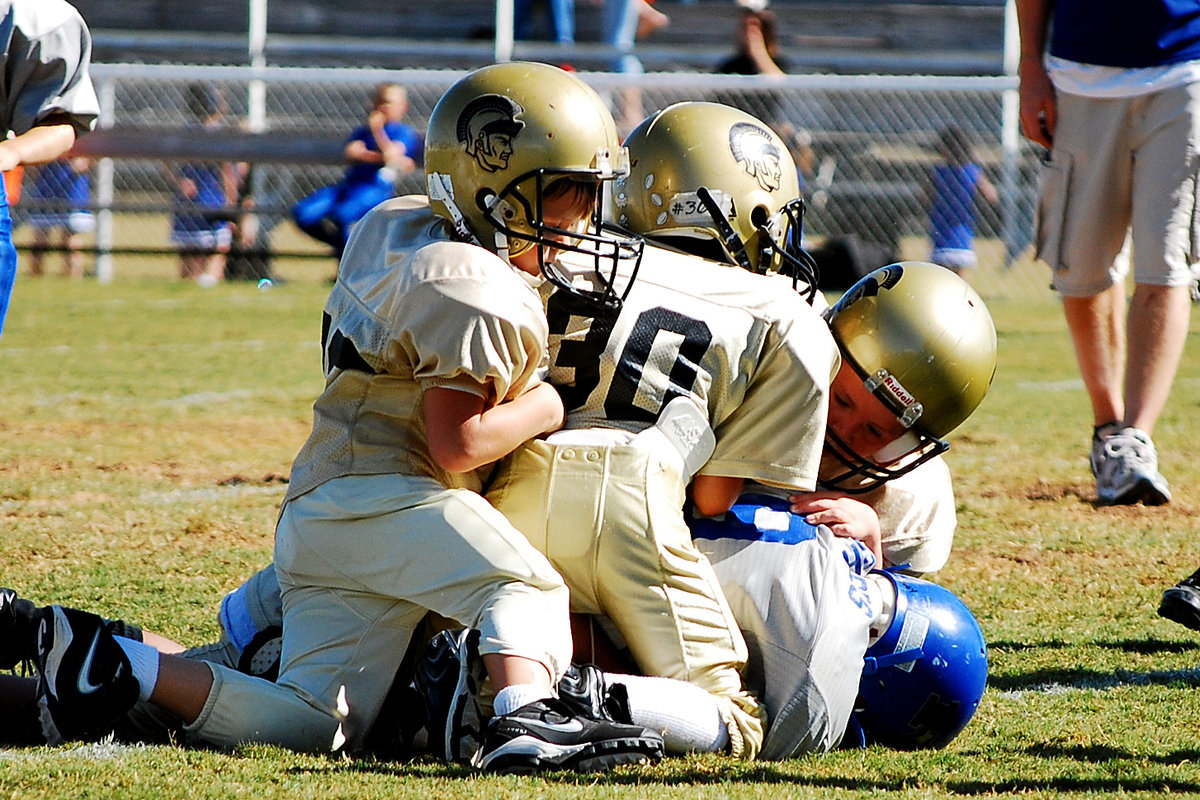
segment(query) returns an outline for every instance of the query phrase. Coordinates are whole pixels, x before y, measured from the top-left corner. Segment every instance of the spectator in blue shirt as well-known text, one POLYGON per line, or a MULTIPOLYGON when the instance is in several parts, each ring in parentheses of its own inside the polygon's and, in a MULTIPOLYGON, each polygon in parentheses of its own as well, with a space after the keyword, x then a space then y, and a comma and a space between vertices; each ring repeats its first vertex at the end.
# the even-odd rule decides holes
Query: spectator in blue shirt
POLYGON ((1091 465, 1096 481, 1096 505, 1164 504, 1172 498, 1151 435, 1171 389, 1188 333, 1194 263, 1200 259, 1194 227, 1200 196, 1200 21, 1194 0, 1016 0, 1021 47, 1018 67, 1021 123, 1025 136, 1050 151, 1043 165, 1036 238, 1037 255, 1051 267, 1093 413, 1091 465), (1127 301, 1127 278, 1132 267, 1134 291, 1127 301))
POLYGON ((84 273, 83 237, 95 230, 95 217, 89 208, 91 200, 90 161, 87 157, 76 156, 71 158, 62 158, 48 163, 40 168, 26 196, 26 202, 31 208, 29 222, 33 230, 33 244, 30 261, 30 275, 43 276, 46 251, 55 245, 54 239, 57 232, 59 240, 57 244, 63 254, 63 276, 80 278, 84 273))
POLYGON ((379 86, 367 122, 354 130, 348 139, 344 153, 349 165, 339 183, 321 188, 297 202, 292 209, 293 220, 300 229, 314 238, 332 246, 339 259, 348 239, 351 227, 373 207, 394 196, 395 181, 423 164, 423 139, 415 129, 401 121, 407 112, 407 92, 403 86, 389 83, 379 86))
POLYGON ((932 249, 930 260, 959 274, 977 266, 977 256, 974 244, 977 195, 989 203, 996 203, 998 196, 996 188, 983 173, 982 168, 972 158, 966 134, 960 127, 952 125, 943 130, 939 144, 940 161, 930 172, 927 192, 932 249))
MULTIPOLYGON (((180 277, 208 288, 223 280, 227 255, 232 239, 230 203, 236 195, 237 178, 234 165, 230 163, 208 162, 187 162, 176 165, 172 172, 174 188, 170 241, 178 247, 180 277)), ((185 97, 187 108, 193 123, 207 130, 220 130, 226 123, 227 101, 218 87, 204 83, 192 83, 187 86, 185 97)))

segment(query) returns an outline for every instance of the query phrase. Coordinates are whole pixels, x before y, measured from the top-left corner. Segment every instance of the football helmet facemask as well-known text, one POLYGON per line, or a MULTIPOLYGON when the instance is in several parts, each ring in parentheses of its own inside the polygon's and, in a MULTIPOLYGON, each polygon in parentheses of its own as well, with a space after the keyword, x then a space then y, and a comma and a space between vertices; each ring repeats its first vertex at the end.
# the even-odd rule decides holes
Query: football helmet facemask
POLYGON ((749 114, 721 103, 688 101, 674 104, 655 113, 638 125, 625 140, 630 156, 630 174, 614 183, 613 207, 619 224, 650 239, 760 273, 775 271, 791 275, 811 302, 817 286, 816 263, 801 245, 804 209, 795 163, 785 143, 769 126, 749 114), (709 245, 703 252, 696 245, 709 245))
POLYGON ((866 652, 857 701, 842 744, 847 745, 878 744, 899 749, 943 748, 963 730, 977 710, 987 681, 987 651, 983 633, 975 617, 955 594, 935 583, 889 571, 871 573, 885 576, 896 589, 894 616, 885 632, 866 652))
POLYGON ((950 447, 943 438, 961 424, 984 399, 995 372, 997 343, 994 323, 984 301, 965 280, 946 269, 928 262, 901 262, 877 269, 858 281, 824 313, 843 358, 851 365, 866 388, 895 414, 907 433, 872 455, 856 452, 828 425, 820 485, 849 493, 865 492, 912 470, 950 447))
POLYGON ((620 146, 615 123, 600 97, 577 77, 555 67, 539 63, 509 62, 476 69, 449 88, 436 105, 429 120, 425 150, 425 170, 432 212, 450 221, 458 235, 508 259, 536 247, 543 275, 562 290, 608 308, 618 307, 633 280, 630 276, 622 288, 617 285, 617 268, 623 261, 631 265, 625 274, 635 276, 642 249, 641 239, 602 224, 605 184, 628 172, 627 150, 620 146), (555 181, 564 179, 592 185, 595 197, 590 218, 569 229, 548 225, 543 214, 548 189, 555 181), (596 289, 575 286, 565 272, 543 258, 547 249, 584 254, 594 264, 596 289))

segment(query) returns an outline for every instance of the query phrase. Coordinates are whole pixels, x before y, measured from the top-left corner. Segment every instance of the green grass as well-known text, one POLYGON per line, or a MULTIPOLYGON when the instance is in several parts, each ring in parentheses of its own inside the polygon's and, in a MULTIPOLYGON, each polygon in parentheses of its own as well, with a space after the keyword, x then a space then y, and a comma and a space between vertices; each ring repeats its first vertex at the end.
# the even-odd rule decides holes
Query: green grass
MULTIPOLYGON (((1200 565, 1197 494, 1200 483, 1200 341, 1196 322, 1168 408, 1154 434, 1176 501, 1164 508, 1093 509, 1086 457, 1090 415, 1057 303, 1043 288, 1018 285, 1028 274, 984 275, 1000 335, 1000 363, 992 393, 956 436, 949 458, 956 477, 960 525, 954 553, 939 578, 977 612, 990 644, 990 684, 979 713, 961 737, 941 753, 842 752, 781 763, 745 764, 714 756, 668 760, 659 766, 596 777, 484 778, 435 764, 401 764, 293 754, 256 746, 231 754, 158 747, 81 746, 0 751, 0 798, 367 798, 594 797, 699 798, 1032 796, 1200 796, 1200 636, 1155 616, 1161 591, 1200 565)), ((114 284, 20 278, 0 354, 0 581, 37 600, 71 603, 130 619, 190 643, 214 636, 217 600, 270 558, 273 525, 292 457, 308 433, 311 402, 321 385, 317 339, 330 266, 304 264, 293 280, 265 293, 244 284, 206 290, 168 280, 172 266, 161 261, 151 270, 121 264, 114 284)))

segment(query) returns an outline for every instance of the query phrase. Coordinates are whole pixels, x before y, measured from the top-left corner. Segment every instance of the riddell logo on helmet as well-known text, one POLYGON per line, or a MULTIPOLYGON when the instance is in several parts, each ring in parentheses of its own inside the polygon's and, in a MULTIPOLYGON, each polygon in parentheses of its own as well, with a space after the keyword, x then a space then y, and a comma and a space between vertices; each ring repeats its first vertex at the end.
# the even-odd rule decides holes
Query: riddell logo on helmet
POLYGON ((476 98, 464 107, 457 121, 456 138, 465 145, 464 149, 486 172, 494 172, 508 168, 509 160, 514 151, 514 141, 526 124, 516 117, 523 112, 523 108, 511 99, 497 94, 488 94, 476 98))
POLYGON ((902 386, 892 375, 888 374, 884 379, 883 385, 890 395, 904 408, 909 408, 917 403, 917 399, 902 386))

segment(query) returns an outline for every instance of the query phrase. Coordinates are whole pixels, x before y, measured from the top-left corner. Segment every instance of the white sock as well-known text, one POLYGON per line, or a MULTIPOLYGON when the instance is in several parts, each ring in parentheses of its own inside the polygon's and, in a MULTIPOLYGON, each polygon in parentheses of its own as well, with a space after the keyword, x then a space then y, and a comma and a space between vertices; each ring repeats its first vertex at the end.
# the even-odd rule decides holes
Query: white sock
POLYGON ((704 752, 723 752, 729 745, 729 735, 717 698, 697 685, 674 679, 605 673, 607 684, 619 683, 625 685, 628 695, 631 716, 634 723, 658 732, 663 736, 667 751, 673 753, 704 752))
POLYGON ((517 684, 504 687, 496 693, 493 703, 493 709, 494 715, 498 716, 510 713, 530 703, 554 696, 549 688, 530 684, 517 684))
POLYGON ((115 640, 128 657, 132 668, 133 674, 139 685, 139 700, 148 701, 157 681, 159 669, 159 651, 152 646, 123 637, 117 636, 115 640))

